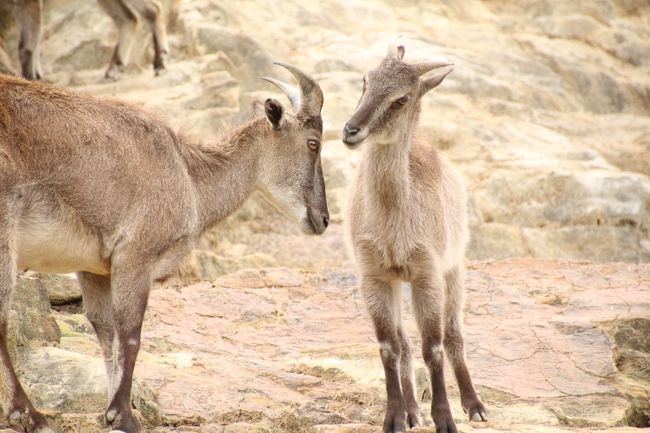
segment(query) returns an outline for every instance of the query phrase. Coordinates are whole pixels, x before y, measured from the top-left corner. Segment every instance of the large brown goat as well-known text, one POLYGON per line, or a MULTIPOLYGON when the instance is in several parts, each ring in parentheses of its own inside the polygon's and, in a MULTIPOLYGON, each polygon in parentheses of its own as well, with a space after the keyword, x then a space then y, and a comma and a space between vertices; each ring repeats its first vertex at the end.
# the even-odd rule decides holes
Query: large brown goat
POLYGON ((7 317, 18 268, 59 273, 78 272, 86 313, 97 334, 105 358, 109 387, 109 398, 106 419, 115 430, 127 433, 140 431, 132 415, 130 397, 134 366, 140 345, 142 323, 151 283, 172 273, 203 232, 236 211, 254 190, 259 190, 308 234, 323 234, 329 221, 320 156, 322 133, 321 111, 323 96, 318 83, 296 68, 282 63, 300 83, 300 91, 284 83, 268 79, 288 93, 296 114, 286 113, 278 101, 267 98, 262 115, 233 130, 215 143, 197 143, 176 135, 163 121, 139 109, 121 102, 65 92, 43 84, 9 76, 0 76, 0 401, 11 425, 31 433, 51 433, 45 420, 28 399, 15 374, 7 347, 7 317))

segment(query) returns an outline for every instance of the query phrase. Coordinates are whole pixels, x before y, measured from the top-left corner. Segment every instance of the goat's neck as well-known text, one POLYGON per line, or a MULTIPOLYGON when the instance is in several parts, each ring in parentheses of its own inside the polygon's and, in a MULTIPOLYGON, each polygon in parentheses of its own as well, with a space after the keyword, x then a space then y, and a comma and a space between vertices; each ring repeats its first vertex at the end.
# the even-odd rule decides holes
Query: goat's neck
POLYGON ((405 208, 401 205, 408 201, 411 191, 410 155, 413 139, 412 129, 400 131, 395 140, 378 141, 372 140, 368 143, 364 143, 364 154, 362 158, 363 169, 366 175, 365 183, 366 195, 377 205, 385 209, 398 209, 405 208))
POLYGON ((235 212, 255 189, 259 176, 260 162, 267 147, 263 144, 268 140, 266 129, 261 126, 265 119, 256 119, 232 131, 217 143, 182 143, 189 174, 196 188, 199 223, 199 229, 201 233, 235 212))

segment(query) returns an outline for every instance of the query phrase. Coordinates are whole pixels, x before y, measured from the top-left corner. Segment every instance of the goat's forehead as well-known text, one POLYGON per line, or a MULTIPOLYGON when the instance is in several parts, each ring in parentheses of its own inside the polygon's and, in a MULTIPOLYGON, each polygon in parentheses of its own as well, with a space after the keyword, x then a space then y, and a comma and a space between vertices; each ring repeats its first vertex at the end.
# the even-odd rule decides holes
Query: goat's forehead
POLYGON ((298 116, 298 120, 300 123, 301 127, 311 132, 312 132, 320 137, 323 131, 323 122, 321 116, 314 116, 304 117, 298 116))
POLYGON ((410 65, 404 62, 391 58, 387 58, 382 61, 378 67, 370 71, 368 75, 372 85, 373 82, 390 92, 392 90, 396 90, 416 85, 418 78, 414 68, 410 65))

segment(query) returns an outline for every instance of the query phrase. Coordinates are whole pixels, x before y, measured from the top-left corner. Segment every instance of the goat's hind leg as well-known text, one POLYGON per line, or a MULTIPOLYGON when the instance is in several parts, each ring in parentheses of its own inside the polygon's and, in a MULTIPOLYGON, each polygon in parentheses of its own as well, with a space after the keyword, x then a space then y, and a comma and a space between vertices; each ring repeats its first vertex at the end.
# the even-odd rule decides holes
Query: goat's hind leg
POLYGON ((464 296, 464 277, 462 269, 457 267, 445 274, 446 289, 445 324, 444 347, 454 371, 460 391, 462 406, 471 421, 487 421, 487 413, 484 405, 476 394, 466 363, 463 336, 462 332, 464 296))
POLYGON ((19 55, 23 77, 30 79, 41 79, 42 75, 40 57, 40 42, 42 31, 42 17, 43 9, 42 0, 20 0, 16 6, 17 10, 16 18, 20 28, 19 45, 19 55))
POLYGON ((15 236, 16 230, 16 223, 11 211, 11 207, 6 192, 0 198, 0 362, 0 402, 5 409, 8 422, 12 427, 21 428, 28 433, 54 433, 48 428, 46 418, 36 410, 26 395, 17 377, 11 361, 7 345, 8 329, 8 318, 12 295, 15 286, 16 278, 15 236))
POLYGON ((132 43, 138 24, 138 17, 132 7, 123 0, 98 0, 99 5, 114 21, 118 29, 118 40, 108 67, 105 73, 105 78, 114 80, 118 79, 124 68, 128 62, 132 43))
POLYGON ((79 272, 77 276, 82 291, 87 318, 92 324, 97 335, 104 359, 107 377, 107 401, 110 402, 114 396, 117 385, 118 373, 113 347, 114 335, 110 286, 110 278, 83 272, 79 272))
POLYGON ((154 51, 153 66, 156 75, 159 75, 165 68, 165 57, 169 54, 169 49, 166 30, 165 16, 164 9, 159 1, 155 0, 128 0, 130 4, 144 19, 148 25, 152 34, 154 51))
POLYGON ((105 414, 107 422, 112 425, 114 430, 127 433, 137 433, 141 431, 139 424, 134 417, 131 408, 131 391, 135 364, 140 347, 141 332, 150 286, 152 282, 150 266, 136 254, 122 254, 113 257, 113 262, 111 280, 111 291, 113 322, 115 335, 114 346, 118 374, 116 380, 115 392, 105 414))

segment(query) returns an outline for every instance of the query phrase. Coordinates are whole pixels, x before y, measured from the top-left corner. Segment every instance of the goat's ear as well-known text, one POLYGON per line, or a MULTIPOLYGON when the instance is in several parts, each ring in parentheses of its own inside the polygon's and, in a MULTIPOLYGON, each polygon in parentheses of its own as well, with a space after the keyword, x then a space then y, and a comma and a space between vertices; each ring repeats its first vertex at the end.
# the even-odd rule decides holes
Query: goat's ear
POLYGON ((264 103, 260 100, 259 99, 255 99, 252 103, 252 109, 253 115, 255 118, 265 116, 265 107, 264 103))
POLYGON ((429 77, 423 78, 420 80, 421 94, 424 94, 436 87, 453 71, 453 68, 447 71, 439 73, 429 77))
POLYGON ((281 129, 283 118, 284 120, 284 111, 283 107, 281 103, 275 99, 269 98, 264 102, 265 113, 267 118, 271 124, 273 129, 277 130, 281 129))

